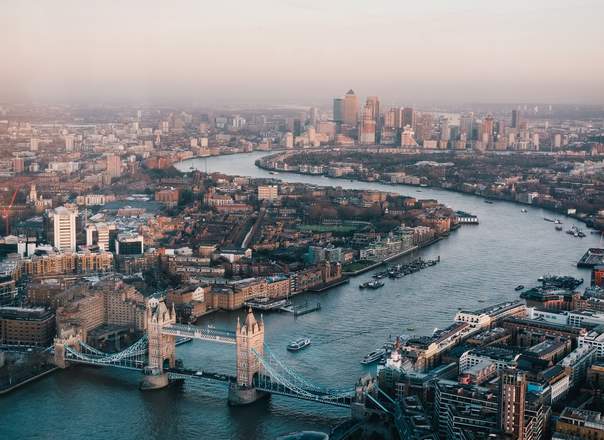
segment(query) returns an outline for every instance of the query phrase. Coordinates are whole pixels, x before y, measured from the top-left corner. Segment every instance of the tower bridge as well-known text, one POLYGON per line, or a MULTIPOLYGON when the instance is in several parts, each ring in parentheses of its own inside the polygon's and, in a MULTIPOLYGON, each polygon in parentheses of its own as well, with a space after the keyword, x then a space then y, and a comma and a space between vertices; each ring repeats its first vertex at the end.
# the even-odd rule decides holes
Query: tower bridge
POLYGON ((238 319, 235 331, 212 328, 204 328, 176 323, 176 314, 173 307, 169 309, 162 299, 152 298, 147 302, 146 319, 146 332, 139 340, 121 352, 115 353, 105 353, 86 344, 79 334, 71 333, 56 338, 54 344, 55 365, 65 369, 71 364, 84 364, 137 370, 143 373, 141 389, 145 390, 162 388, 168 385, 171 379, 204 379, 228 384, 228 400, 230 405, 245 405, 269 395, 274 394, 330 405, 344 407, 363 405, 368 394, 377 394, 376 382, 367 379, 361 380, 355 387, 341 388, 331 388, 319 386, 300 376, 277 357, 264 342, 265 328, 263 319, 257 320, 250 308, 243 323, 238 319), (236 376, 187 368, 176 364, 176 337, 186 337, 210 342, 236 345, 236 376))

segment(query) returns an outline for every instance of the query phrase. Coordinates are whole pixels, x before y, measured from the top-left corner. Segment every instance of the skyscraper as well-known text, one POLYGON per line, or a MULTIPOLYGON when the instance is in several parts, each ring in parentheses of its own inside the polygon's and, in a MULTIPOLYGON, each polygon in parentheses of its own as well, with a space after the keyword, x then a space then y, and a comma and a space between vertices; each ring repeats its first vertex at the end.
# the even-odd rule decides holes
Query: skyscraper
POLYGON ((377 123, 379 119, 380 111, 380 107, 379 98, 376 96, 369 96, 366 100, 366 108, 368 107, 371 109, 372 117, 376 122, 377 123))
POLYGON ((355 126, 357 125, 359 110, 359 103, 358 98, 352 89, 347 92, 344 98, 344 103, 343 122, 350 126, 355 126))
POLYGON ((66 152, 70 152, 74 150, 75 142, 75 136, 71 134, 67 134, 64 138, 65 146, 65 150, 66 152))
POLYGON ((408 125, 409 126, 413 129, 415 129, 415 113, 413 109, 414 108, 406 107, 402 109, 402 117, 401 126, 404 127, 408 125))
POLYGON ((524 440, 525 414, 525 410, 527 386, 527 380, 526 373, 515 369, 507 369, 501 374, 500 381, 500 427, 505 434, 512 435, 514 439, 524 440))
POLYGON ((482 142, 489 147, 492 146, 494 138, 494 120, 491 115, 487 115, 483 120, 482 125, 482 142))
POLYGON ((469 113, 461 116, 460 121, 460 135, 465 135, 467 140, 473 140, 474 122, 474 113, 469 113))
POLYGON ((416 138, 423 143, 423 141, 430 140, 432 136, 433 128, 434 122, 433 124, 433 119, 432 115, 428 113, 421 114, 421 116, 416 129, 416 138))
POLYGON ((62 206, 56 208, 52 211, 53 233, 53 243, 54 247, 62 251, 76 251, 76 219, 77 213, 62 206))
POLYGON ((440 120, 440 140, 447 143, 450 137, 449 124, 448 118, 444 117, 443 116, 440 120))
POLYGON ((333 103, 333 118, 334 122, 339 123, 343 122, 344 118, 344 99, 340 98, 334 98, 333 103))
POLYGON ((363 115, 360 128, 359 139, 361 144, 370 145, 375 144, 376 140, 376 122, 374 116, 374 107, 370 104, 369 99, 363 110, 363 115))
POLYGON ((109 154, 106 158, 106 170, 111 178, 116 178, 121 176, 121 160, 119 156, 113 154, 109 154))
POLYGON ((375 123, 374 134, 374 143, 378 143, 379 141, 381 126, 381 122, 380 107, 379 98, 376 96, 369 96, 366 100, 366 107, 371 108, 372 118, 375 123))
POLYGON ((385 128, 394 128, 396 129, 401 127, 401 110, 397 107, 393 107, 385 114, 384 123, 385 128))
POLYGON ((512 118, 511 127, 516 129, 520 128, 520 124, 521 116, 520 110, 516 109, 512 110, 512 118))
POLYGON ((316 128, 317 124, 320 119, 320 115, 319 110, 315 107, 311 107, 309 111, 309 121, 312 126, 316 128))

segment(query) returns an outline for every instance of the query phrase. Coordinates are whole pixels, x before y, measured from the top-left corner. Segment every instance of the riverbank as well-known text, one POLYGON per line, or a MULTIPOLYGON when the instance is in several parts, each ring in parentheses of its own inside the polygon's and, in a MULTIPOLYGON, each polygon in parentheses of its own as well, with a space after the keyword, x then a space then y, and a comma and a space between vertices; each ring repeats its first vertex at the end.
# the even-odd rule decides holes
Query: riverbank
POLYGON ((32 376, 26 377, 19 379, 17 383, 11 384, 7 384, 7 386, 0 386, 0 395, 4 395, 9 393, 29 383, 37 380, 50 374, 58 369, 55 365, 50 367, 44 371, 43 371, 32 376))
POLYGON ((465 195, 477 196, 485 200, 489 200, 514 203, 522 207, 533 207, 568 217, 584 223, 587 227, 604 232, 604 231, 596 226, 593 220, 587 215, 580 215, 569 213, 551 206, 525 203, 519 201, 512 198, 496 194, 483 194, 475 192, 464 191, 454 187, 448 187, 440 185, 412 184, 403 184, 395 183, 383 180, 372 180, 362 179, 357 176, 329 176, 324 173, 316 174, 303 173, 293 170, 282 170, 275 167, 270 167, 263 163, 263 159, 270 156, 265 156, 255 161, 255 166, 263 170, 270 171, 283 172, 305 176, 324 177, 367 183, 371 184, 376 183, 391 186, 398 186, 403 185, 405 186, 416 187, 420 192, 422 188, 432 188, 465 195))
POLYGON ((360 275, 381 266, 394 260, 429 246, 443 239, 445 236, 438 236, 426 242, 410 248, 395 254, 375 263, 362 268, 356 271, 348 272, 342 272, 347 276, 352 277, 360 275))

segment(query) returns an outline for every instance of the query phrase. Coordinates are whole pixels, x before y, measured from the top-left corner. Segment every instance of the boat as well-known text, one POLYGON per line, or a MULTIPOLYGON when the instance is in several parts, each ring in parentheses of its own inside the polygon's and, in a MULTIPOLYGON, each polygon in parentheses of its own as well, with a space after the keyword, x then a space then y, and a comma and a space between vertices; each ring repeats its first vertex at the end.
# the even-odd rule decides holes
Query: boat
POLYGON ((311 339, 307 337, 303 337, 291 342, 287 345, 287 350, 290 351, 298 351, 306 347, 311 344, 311 339))
POLYGON ((515 287, 515 291, 519 291, 523 290, 525 286, 523 285, 519 285, 515 287))
POLYGON ((245 306, 257 310, 266 311, 279 309, 286 306, 290 304, 290 301, 287 299, 272 299, 268 297, 258 297, 252 299, 245 302, 244 303, 245 306))
POLYGON ((540 276, 537 280, 538 282, 542 282, 544 281, 544 277, 542 276, 540 276))
POLYGON ((521 209, 522 214, 523 213, 527 213, 528 212, 527 209, 523 208, 524 209, 521 209))
POLYGON ((380 288, 384 286, 384 282, 376 280, 372 281, 371 281, 363 283, 359 285, 359 288, 363 289, 365 288, 376 289, 380 288))
POLYGON ((555 230, 557 231, 561 231, 563 230, 562 226, 558 225, 556 227, 555 225, 555 230))
POLYGON ((362 364, 366 365, 371 364, 378 361, 380 359, 386 354, 386 350, 382 348, 380 348, 370 353, 364 357, 361 361, 362 364))
POLYGON ((544 217, 544 220, 548 222, 556 222, 552 219, 544 217))
POLYGON ((269 171, 269 174, 273 175, 278 174, 274 171, 269 171))
POLYGON ((413 327, 407 327, 407 331, 415 331, 415 328, 413 327))
POLYGON ((558 219, 557 220, 556 218, 555 223, 559 225, 563 223, 558 219))
POLYGON ((483 203, 491 204, 495 203, 494 202, 488 199, 487 199, 483 201, 485 202, 483 203))

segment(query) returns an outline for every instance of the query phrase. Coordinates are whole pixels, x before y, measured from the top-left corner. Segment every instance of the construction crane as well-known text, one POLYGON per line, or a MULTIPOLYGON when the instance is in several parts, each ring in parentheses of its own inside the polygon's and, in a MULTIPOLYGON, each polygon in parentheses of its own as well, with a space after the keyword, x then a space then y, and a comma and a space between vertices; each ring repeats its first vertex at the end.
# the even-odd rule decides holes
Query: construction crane
POLYGON ((9 236, 9 212, 13 205, 16 199, 17 194, 20 188, 16 188, 12 196, 11 200, 9 204, 6 208, 3 209, 2 217, 4 218, 5 222, 5 236, 9 236))

